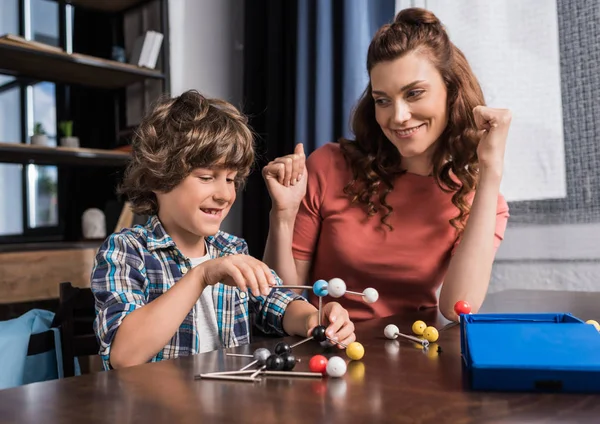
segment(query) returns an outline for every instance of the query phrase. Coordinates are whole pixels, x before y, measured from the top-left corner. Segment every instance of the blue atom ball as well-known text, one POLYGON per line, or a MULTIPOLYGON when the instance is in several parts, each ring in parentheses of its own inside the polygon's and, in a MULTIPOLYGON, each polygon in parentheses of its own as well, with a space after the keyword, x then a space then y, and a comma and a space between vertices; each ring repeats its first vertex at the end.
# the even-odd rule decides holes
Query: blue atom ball
POLYGON ((315 295, 319 297, 323 297, 328 295, 328 285, 327 281, 321 279, 321 280, 316 281, 313 286, 313 291, 315 295))

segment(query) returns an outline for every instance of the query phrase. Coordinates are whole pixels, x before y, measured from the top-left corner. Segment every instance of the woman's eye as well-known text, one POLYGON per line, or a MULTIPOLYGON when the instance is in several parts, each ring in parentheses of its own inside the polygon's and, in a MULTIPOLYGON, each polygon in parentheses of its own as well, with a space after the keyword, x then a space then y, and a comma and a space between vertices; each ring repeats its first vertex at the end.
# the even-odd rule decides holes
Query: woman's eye
POLYGON ((381 98, 379 99, 375 99, 375 104, 379 105, 383 105, 387 103, 387 100, 385 99, 381 99, 381 98))
POLYGON ((408 97, 411 98, 417 97, 421 95, 423 92, 423 90, 410 90, 408 93, 408 97))

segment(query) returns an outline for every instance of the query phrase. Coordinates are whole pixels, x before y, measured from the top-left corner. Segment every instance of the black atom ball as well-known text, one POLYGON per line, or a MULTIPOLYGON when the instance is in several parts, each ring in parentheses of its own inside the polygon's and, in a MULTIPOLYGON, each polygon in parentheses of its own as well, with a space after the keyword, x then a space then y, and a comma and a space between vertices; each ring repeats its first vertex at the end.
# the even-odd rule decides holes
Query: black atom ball
POLYGON ((294 355, 290 354, 286 354, 281 356, 282 359, 284 363, 283 366, 283 370, 285 371, 289 371, 293 370, 296 364, 296 359, 294 355))
POLYGON ((278 342, 274 349, 275 354, 280 355, 288 354, 291 353, 292 349, 291 349, 290 345, 284 342, 280 342, 279 344, 278 342))
POLYGON ((312 335, 315 341, 320 342, 327 340, 325 332, 326 331, 326 327, 322 325, 315 327, 312 332, 312 335))
POLYGON ((284 360, 279 356, 274 354, 268 357, 266 363, 267 370, 275 371, 279 371, 283 369, 284 364, 284 360))

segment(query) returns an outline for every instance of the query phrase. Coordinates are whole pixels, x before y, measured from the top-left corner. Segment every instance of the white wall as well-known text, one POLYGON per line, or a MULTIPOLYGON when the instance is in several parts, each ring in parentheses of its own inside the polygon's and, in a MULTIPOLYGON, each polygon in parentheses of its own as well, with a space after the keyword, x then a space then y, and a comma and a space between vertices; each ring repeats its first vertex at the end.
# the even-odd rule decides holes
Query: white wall
MULTIPOLYGON (((177 95, 189 89, 196 89, 204 95, 225 99, 240 108, 243 92, 243 27, 244 0, 169 0, 171 94, 177 95)), ((241 200, 239 196, 223 226, 223 230, 237 235, 241 234, 241 200)))

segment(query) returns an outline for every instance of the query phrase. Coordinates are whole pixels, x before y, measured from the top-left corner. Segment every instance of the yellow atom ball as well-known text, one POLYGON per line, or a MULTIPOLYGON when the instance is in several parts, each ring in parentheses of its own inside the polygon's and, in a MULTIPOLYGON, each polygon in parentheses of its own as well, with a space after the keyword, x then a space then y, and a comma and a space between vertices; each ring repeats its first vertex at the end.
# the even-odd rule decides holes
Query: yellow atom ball
POLYGON ((587 323, 585 324, 589 324, 593 325, 600 333, 600 325, 597 321, 593 320, 589 320, 585 322, 587 323))
POLYGON ((435 327, 429 326, 430 327, 426 327, 423 333, 423 337, 431 343, 438 341, 439 335, 438 331, 435 327))
POLYGON ((358 342, 352 342, 347 346, 346 351, 347 356, 352 360, 359 360, 364 356, 365 350, 364 352, 364 347, 358 342))
POLYGON ((419 335, 423 335, 423 334, 424 331, 427 327, 426 323, 420 320, 417 321, 416 320, 412 326, 412 330, 414 334, 419 335))

